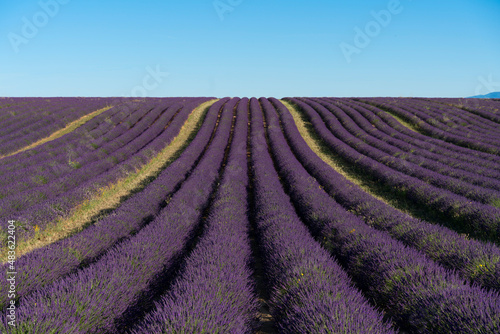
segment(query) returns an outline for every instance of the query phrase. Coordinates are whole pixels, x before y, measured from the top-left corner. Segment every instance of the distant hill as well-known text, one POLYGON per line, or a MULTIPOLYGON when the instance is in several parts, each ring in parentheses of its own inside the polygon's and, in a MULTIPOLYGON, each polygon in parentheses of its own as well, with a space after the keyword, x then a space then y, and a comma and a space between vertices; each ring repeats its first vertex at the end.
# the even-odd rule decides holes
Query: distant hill
POLYGON ((483 98, 481 99, 487 98, 491 98, 500 99, 500 92, 493 92, 486 95, 480 95, 469 97, 472 98, 483 98))

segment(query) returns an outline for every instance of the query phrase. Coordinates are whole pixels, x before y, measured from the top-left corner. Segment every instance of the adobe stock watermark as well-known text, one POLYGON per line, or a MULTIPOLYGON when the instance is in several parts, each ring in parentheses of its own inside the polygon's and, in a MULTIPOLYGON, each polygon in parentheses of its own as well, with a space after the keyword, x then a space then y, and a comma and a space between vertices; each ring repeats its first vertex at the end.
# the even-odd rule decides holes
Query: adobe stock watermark
POLYGON ((170 74, 162 70, 161 65, 157 64, 154 70, 151 66, 147 66, 146 69, 147 74, 143 78, 142 85, 137 85, 132 88, 130 93, 130 97, 147 97, 148 93, 158 88, 170 74))
POLYGON ((494 74, 490 74, 486 79, 484 76, 479 76, 478 79, 479 83, 477 87, 476 86, 475 94, 476 96, 481 95, 486 95, 493 92, 500 91, 500 82, 494 80, 493 75, 494 74))
POLYGON ((8 254, 7 269, 6 276, 7 274, 6 282, 2 282, 2 284, 7 283, 8 287, 8 296, 9 301, 8 306, 6 309, 6 314, 8 325, 14 327, 16 326, 16 279, 17 275, 16 266, 16 228, 15 221, 9 219, 7 230, 8 238, 7 242, 8 254))
MULTIPOLYGON (((120 105, 122 109, 126 108, 130 109, 135 103, 129 98, 143 98, 148 97, 149 93, 157 89, 165 80, 170 74, 162 69, 161 65, 157 65, 154 69, 150 66, 147 66, 146 69, 147 74, 142 78, 142 84, 134 86, 131 90, 129 94, 123 94, 124 98, 118 98, 112 101, 111 105, 116 106, 120 105)), ((129 110, 130 112, 133 110, 129 110)))
POLYGON ((49 22, 53 18, 58 14, 62 5, 68 4, 71 0, 42 0, 38 2, 40 9, 29 19, 25 16, 22 17, 22 25, 20 34, 9 32, 7 37, 15 53, 19 53, 21 45, 25 45, 29 43, 29 41, 35 38, 38 34, 41 28, 45 27, 49 22))
POLYGON ((363 29, 357 26, 353 28, 355 33, 352 43, 341 42, 339 46, 348 64, 351 63, 354 54, 360 54, 363 50, 369 46, 373 39, 380 35, 383 29, 389 25, 392 21, 393 17, 402 13, 404 8, 400 0, 390 0, 387 4, 386 8, 379 11, 372 10, 370 13, 373 19, 365 24, 363 29))
POLYGON ((226 14, 232 12, 238 6, 242 4, 244 0, 214 0, 212 4, 219 17, 220 20, 223 21, 226 14))

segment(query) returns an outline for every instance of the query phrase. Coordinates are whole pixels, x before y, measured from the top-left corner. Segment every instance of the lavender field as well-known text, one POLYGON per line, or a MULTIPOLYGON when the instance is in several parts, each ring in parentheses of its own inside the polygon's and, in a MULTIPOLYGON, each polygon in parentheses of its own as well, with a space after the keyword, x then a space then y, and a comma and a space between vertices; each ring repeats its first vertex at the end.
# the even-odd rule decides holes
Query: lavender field
POLYGON ((0 98, 0 231, 2 266, 0 277, 1 333, 415 333, 500 333, 500 100, 399 98, 197 98, 0 98))

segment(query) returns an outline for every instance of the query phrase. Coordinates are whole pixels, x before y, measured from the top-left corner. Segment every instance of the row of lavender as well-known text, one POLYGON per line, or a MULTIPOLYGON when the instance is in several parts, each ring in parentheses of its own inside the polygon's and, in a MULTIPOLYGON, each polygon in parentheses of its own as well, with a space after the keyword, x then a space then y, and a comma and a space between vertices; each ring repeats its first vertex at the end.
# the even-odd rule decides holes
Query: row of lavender
MULTIPOLYGON (((4 316, 4 331, 8 333, 57 331, 63 333, 123 332, 146 312, 152 310, 132 331, 142 333, 160 333, 177 330, 249 333, 256 330, 257 304, 250 266, 251 256, 247 216, 247 147, 248 99, 233 99, 224 105, 217 130, 199 164, 155 219, 132 236, 123 240, 89 265, 68 276, 64 274, 45 285, 25 292, 17 312, 20 321, 16 328, 8 327, 4 316), (194 238, 194 230, 204 230, 191 253, 186 245, 194 238), (209 197, 218 175, 224 175, 212 202, 209 197), (180 276, 173 268, 179 261, 184 262, 180 276), (217 173, 225 154, 228 162, 217 173), (202 216, 208 204, 208 218, 205 222, 202 216), (162 297, 163 286, 171 286, 162 297), (231 140, 229 131, 232 124, 234 128, 231 140), (213 288, 204 290, 199 285, 213 288), (235 232, 228 235, 228 228, 235 232), (152 300, 160 300, 155 306, 152 300)), ((310 235, 299 219, 295 218, 287 225, 278 215, 295 215, 290 203, 281 206, 283 194, 276 174, 266 172, 273 166, 269 155, 261 155, 267 148, 263 133, 262 113, 257 101, 253 98, 252 107, 251 165, 260 167, 254 169, 255 206, 260 214, 257 222, 258 238, 265 255, 267 279, 276 292, 270 303, 281 331, 290 333, 309 331, 342 329, 376 333, 393 333, 389 325, 382 322, 382 317, 352 285, 347 276, 310 235), (310 305, 300 310, 297 306, 310 305)), ((204 125, 212 118, 223 103, 215 103, 204 125)), ((203 135, 209 126, 201 129, 198 135, 203 135)), ((94 239, 100 238, 94 233, 94 239)))
MULTIPOLYGON (((22 257, 17 263, 20 274, 19 289, 18 327, 8 327, 6 317, 2 316, 3 332, 115 333, 214 332, 250 333, 256 331, 257 295, 253 270, 256 252, 250 248, 249 228, 255 231, 255 246, 259 248, 267 287, 271 290, 267 299, 277 331, 285 333, 325 333, 334 332, 393 333, 397 328, 413 332, 456 333, 500 331, 500 298, 497 292, 489 292, 468 282, 472 279, 486 287, 498 289, 498 275, 481 272, 477 279, 470 269, 479 261, 498 261, 499 250, 494 246, 460 238, 453 244, 454 232, 413 219, 372 198, 344 179, 321 161, 302 140, 290 114, 276 99, 236 99, 222 99, 211 107, 196 137, 181 155, 147 187, 127 200, 113 214, 78 234, 22 257), (422 252, 406 247, 403 243, 419 248, 422 252), (442 248, 435 239, 446 241, 442 248), (406 238, 397 234, 407 231, 406 238)), ((313 109, 304 103, 303 109, 314 118, 313 109)), ((329 131, 325 126, 319 134, 326 135, 329 131)), ((2 309, 8 300, 2 299, 2 309)))
MULTIPOLYGON (((303 110, 317 131, 321 131, 321 137, 327 145, 348 163, 367 173, 379 182, 392 188, 408 199, 420 205, 441 215, 454 224, 458 231, 469 233, 474 236, 499 242, 500 212, 498 206, 498 192, 470 184, 460 180, 443 175, 402 159, 393 156, 367 143, 376 142, 386 148, 390 146, 360 130, 355 136, 347 130, 338 118, 345 112, 341 108, 335 108, 330 102, 323 105, 311 99, 290 99, 303 110), (366 142, 356 137, 362 135, 366 142)), ((356 126, 354 121, 344 118, 345 124, 356 126)))
POLYGON ((18 310, 19 322, 16 328, 8 327, 7 332, 19 333, 28 331, 72 333, 76 332, 81 333, 108 332, 122 333, 134 318, 151 307, 151 300, 168 281, 168 277, 174 273, 175 266, 187 251, 188 241, 194 238, 201 223, 203 213, 217 180, 230 134, 234 108, 236 101, 224 105, 217 131, 210 145, 195 170, 172 197, 168 206, 157 214, 154 220, 135 234, 117 244, 96 261, 68 276, 62 278, 22 298, 18 310))
MULTIPOLYGON (((490 243, 485 243, 470 239, 447 228, 416 219, 396 209, 382 201, 370 195, 340 174, 334 171, 331 167, 315 154, 299 134, 293 119, 289 112, 275 100, 270 99, 277 107, 285 136, 294 154, 311 176, 315 178, 328 194, 346 209, 354 213, 368 225, 380 230, 386 231, 394 238, 424 253, 430 258, 447 268, 455 270, 463 277, 480 285, 500 291, 500 248, 490 243)), ((309 109, 316 131, 329 137, 326 126, 320 122, 316 122, 317 116, 309 109)))
POLYGON ((103 108, 107 106, 112 100, 108 98, 53 98, 49 99, 35 98, 25 98, 15 102, 16 104, 0 109, 0 121, 2 124, 0 131, 0 156, 12 153, 45 137, 56 131, 61 129, 71 122, 88 114, 103 108))
MULTIPOLYGON (((426 107, 422 107, 419 100, 416 102, 412 100, 409 101, 404 99, 371 98, 362 100, 389 111, 409 122, 427 135, 458 145, 498 156, 500 153, 500 144, 498 140, 498 134, 495 130, 497 123, 490 120, 484 119, 484 122, 489 122, 493 132, 484 136, 475 127, 471 132, 466 125, 470 124, 463 117, 459 127, 454 128, 453 123, 446 124, 438 120, 442 115, 433 111, 433 104, 424 103, 426 107)), ((467 119, 480 117, 480 116, 468 113, 462 109, 452 107, 448 107, 449 115, 466 114, 473 115, 467 119)))
POLYGON ((444 131, 449 134, 465 137, 469 136, 495 146, 499 145, 498 131, 496 122, 452 106, 448 106, 432 101, 424 101, 420 99, 401 99, 401 102, 409 105, 417 111, 422 111, 424 116, 418 115, 422 120, 440 130, 444 131))
POLYGON ((381 162, 394 169, 427 182, 438 187, 446 189, 484 204, 492 204, 500 200, 500 182, 495 178, 478 175, 474 170, 477 166, 464 163, 459 166, 465 166, 469 171, 463 171, 445 164, 436 162, 436 154, 429 157, 414 157, 419 154, 432 153, 425 150, 411 148, 412 140, 400 141, 375 130, 371 122, 360 114, 357 109, 362 110, 361 107, 333 104, 328 101, 312 99, 325 107, 339 120, 339 122, 346 131, 342 132, 334 130, 336 135, 340 137, 343 141, 348 142, 360 152, 381 162), (406 146, 408 154, 401 154, 401 146, 406 146))
MULTIPOLYGON (((498 293, 492 293, 465 282, 452 271, 433 262, 425 255, 393 239, 388 233, 375 230, 334 200, 317 180, 310 175, 289 148, 283 132, 287 133, 287 138, 296 138, 292 142, 298 143, 297 149, 307 156, 304 165, 311 170, 321 171, 322 164, 316 161, 312 152, 302 140, 288 112, 278 101, 270 99, 280 109, 281 121, 285 124, 282 132, 280 121, 275 110, 268 102, 262 101, 266 113, 268 129, 277 167, 297 211, 323 246, 337 256, 358 286, 402 328, 414 332, 446 333, 450 332, 467 333, 476 329, 487 332, 498 327, 498 320, 490 321, 500 317, 500 301, 498 293)), ((342 180, 340 176, 330 170, 329 178, 333 177, 332 184, 342 180)), ((352 187, 344 189, 356 197, 356 190, 352 187)), ((337 191, 345 186, 345 182, 337 185, 337 191)))
POLYGON ((487 119, 500 123, 500 99, 463 99, 441 98, 435 98, 434 101, 459 108, 470 112, 478 115, 487 119))
MULTIPOLYGON (((180 101, 172 98, 165 101, 152 101, 143 105, 138 105, 132 113, 119 107, 94 122, 87 124, 78 133, 66 136, 38 148, 38 153, 16 161, 16 169, 5 172, 11 182, 0 185, 2 196, 0 200, 0 217, 7 219, 15 219, 21 222, 25 228, 24 233, 29 236, 33 230, 29 228, 36 223, 42 230, 48 222, 67 214, 69 210, 95 191, 134 170, 149 160, 175 137, 193 109, 207 99, 191 99, 187 101, 180 101), (68 164, 65 150, 76 148, 81 155, 68 164), (86 135, 94 135, 95 139, 89 142, 86 135), (25 175, 32 175, 27 181, 25 175)), ((12 164, 4 164, 5 168, 12 168, 12 164)))

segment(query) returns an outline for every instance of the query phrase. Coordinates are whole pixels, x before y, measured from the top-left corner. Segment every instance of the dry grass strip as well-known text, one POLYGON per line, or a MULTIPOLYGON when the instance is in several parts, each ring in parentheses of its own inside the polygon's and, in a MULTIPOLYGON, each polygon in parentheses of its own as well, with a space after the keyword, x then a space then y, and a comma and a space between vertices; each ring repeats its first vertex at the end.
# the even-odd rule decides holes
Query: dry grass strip
POLYGON ((353 166, 345 162, 323 142, 321 138, 316 133, 312 125, 299 110, 292 104, 286 101, 280 100, 288 109, 292 115, 296 125, 301 135, 311 149, 325 162, 337 172, 375 198, 407 214, 421 218, 425 215, 429 222, 436 218, 427 216, 427 213, 420 212, 414 205, 403 198, 396 196, 391 189, 383 186, 379 183, 368 177, 361 177, 362 173, 353 166))
MULTIPOLYGON (((49 224, 45 230, 36 233, 33 239, 18 241, 16 247, 16 257, 20 256, 81 231, 84 227, 98 220, 103 214, 111 211, 118 207, 122 201, 133 193, 139 191, 144 188, 148 181, 154 179, 160 172, 177 158, 187 146, 197 132, 210 106, 218 100, 216 99, 204 103, 194 109, 181 129, 179 133, 172 142, 146 164, 139 169, 113 184, 101 189, 99 193, 74 208, 69 216, 61 218, 56 221, 49 224)), ((5 263, 7 259, 6 248, 1 250, 0 262, 5 263)))

